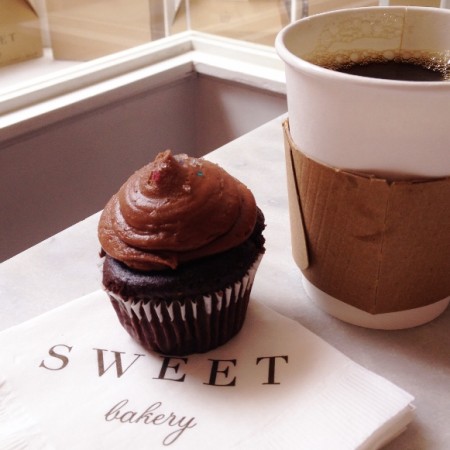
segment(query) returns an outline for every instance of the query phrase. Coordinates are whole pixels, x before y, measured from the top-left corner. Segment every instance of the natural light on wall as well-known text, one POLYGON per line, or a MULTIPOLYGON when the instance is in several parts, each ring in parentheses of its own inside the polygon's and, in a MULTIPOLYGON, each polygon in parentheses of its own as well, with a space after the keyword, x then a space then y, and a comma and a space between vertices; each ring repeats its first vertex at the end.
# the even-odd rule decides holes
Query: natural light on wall
POLYGON ((73 65, 77 62, 90 60, 191 29, 216 35, 272 46, 277 32, 290 21, 315 12, 351 5, 369 5, 371 0, 311 0, 289 1, 274 0, 63 0, 1 0, 0 30, 1 34, 0 70, 3 76, 3 86, 30 78, 31 74, 39 74, 73 65), (15 66, 24 60, 35 60, 33 65, 15 66))

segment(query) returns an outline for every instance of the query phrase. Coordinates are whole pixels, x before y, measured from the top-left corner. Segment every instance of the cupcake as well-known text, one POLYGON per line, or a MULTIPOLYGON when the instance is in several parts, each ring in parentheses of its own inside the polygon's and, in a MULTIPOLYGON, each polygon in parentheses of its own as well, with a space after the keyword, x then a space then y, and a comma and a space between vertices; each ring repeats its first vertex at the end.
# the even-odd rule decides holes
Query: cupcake
POLYGON ((98 231, 103 257, 103 286, 108 294, 120 322, 127 332, 147 350, 170 355, 182 355, 205 352, 225 343, 238 333, 244 323, 251 290, 257 268, 264 252, 264 217, 249 189, 217 165, 208 161, 183 155, 174 155, 168 150, 159 154, 154 161, 135 172, 109 201, 101 214, 98 231))

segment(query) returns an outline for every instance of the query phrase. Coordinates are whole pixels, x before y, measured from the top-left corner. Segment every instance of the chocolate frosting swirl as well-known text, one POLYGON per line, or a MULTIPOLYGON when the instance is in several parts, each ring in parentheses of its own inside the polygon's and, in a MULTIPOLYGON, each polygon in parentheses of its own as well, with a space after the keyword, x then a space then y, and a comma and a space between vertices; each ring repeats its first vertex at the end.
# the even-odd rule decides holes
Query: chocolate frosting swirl
POLYGON ((172 155, 171 150, 159 154, 153 162, 136 171, 109 201, 103 211, 98 225, 98 235, 102 248, 107 254, 134 269, 146 271, 151 270, 174 269, 181 263, 228 250, 245 241, 251 234, 255 225, 257 208, 254 197, 248 188, 217 165, 208 161, 183 155, 172 155))

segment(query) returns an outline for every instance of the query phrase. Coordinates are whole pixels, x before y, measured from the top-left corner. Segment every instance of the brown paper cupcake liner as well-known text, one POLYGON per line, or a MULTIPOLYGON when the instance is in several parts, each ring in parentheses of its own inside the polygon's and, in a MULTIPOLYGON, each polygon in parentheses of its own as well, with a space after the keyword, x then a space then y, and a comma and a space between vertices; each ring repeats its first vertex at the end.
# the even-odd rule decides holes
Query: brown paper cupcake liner
POLYGON ((139 300, 122 298, 113 292, 107 291, 120 322, 130 335, 144 347, 148 350, 170 355, 184 355, 194 353, 202 353, 215 348, 225 343, 239 332, 244 322, 250 295, 257 269, 261 260, 261 255, 253 264, 244 277, 233 284, 208 295, 201 295, 188 298, 170 300, 152 299, 139 300))

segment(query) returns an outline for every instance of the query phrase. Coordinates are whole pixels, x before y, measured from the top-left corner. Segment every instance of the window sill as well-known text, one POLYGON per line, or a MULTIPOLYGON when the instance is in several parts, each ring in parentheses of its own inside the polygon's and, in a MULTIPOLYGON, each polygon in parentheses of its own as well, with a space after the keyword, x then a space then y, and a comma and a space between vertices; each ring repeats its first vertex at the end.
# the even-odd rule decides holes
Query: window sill
POLYGON ((182 77, 187 73, 196 72, 278 93, 285 93, 284 67, 273 48, 193 31, 189 31, 88 62, 75 64, 35 78, 30 82, 19 83, 0 93, 0 142, 54 121, 58 121, 77 111, 100 106, 104 102, 120 100, 120 96, 135 94, 141 89, 153 89, 158 86, 182 77))

